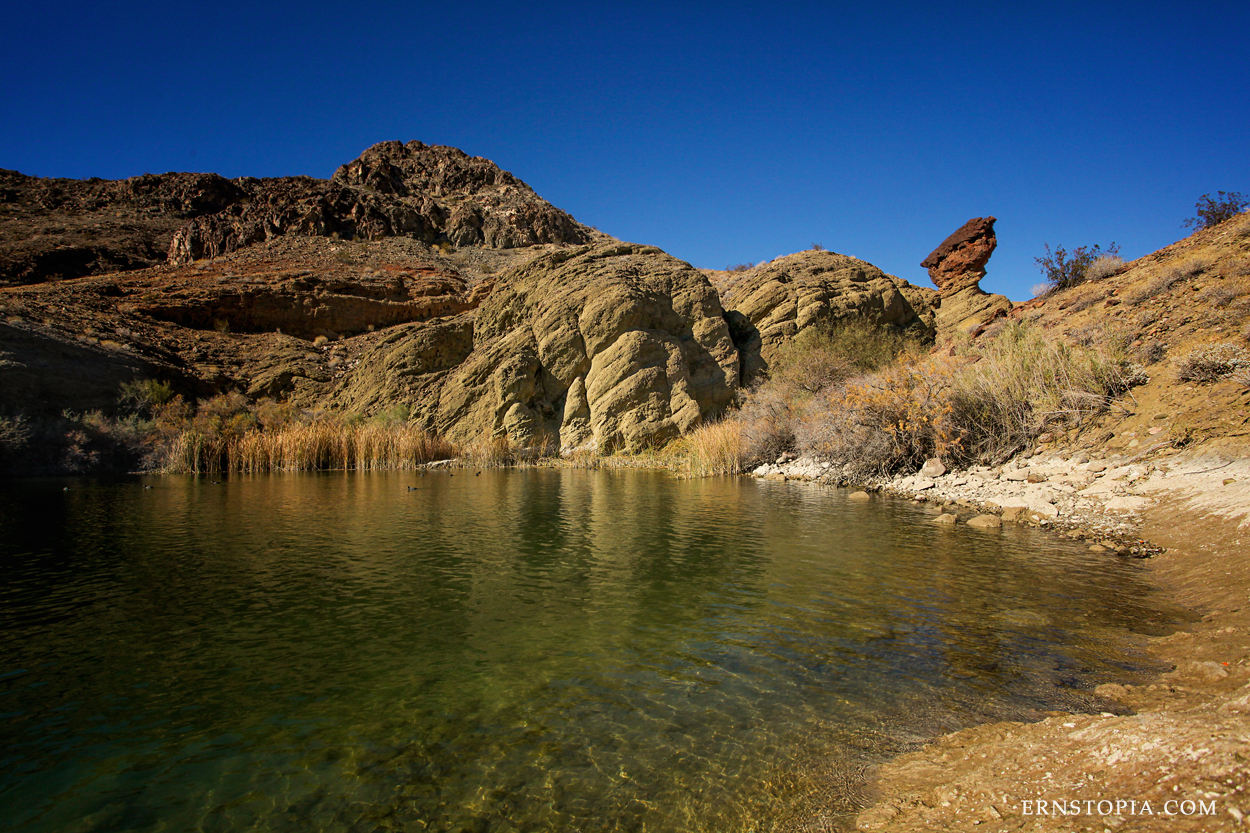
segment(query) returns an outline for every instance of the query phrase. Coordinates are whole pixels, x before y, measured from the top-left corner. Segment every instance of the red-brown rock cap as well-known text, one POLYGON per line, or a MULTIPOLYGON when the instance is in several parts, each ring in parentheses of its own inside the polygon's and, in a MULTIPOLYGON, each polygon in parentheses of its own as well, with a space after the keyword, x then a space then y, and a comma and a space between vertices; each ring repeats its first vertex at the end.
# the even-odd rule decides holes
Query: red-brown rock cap
POLYGON ((934 283, 944 295, 978 283, 985 274, 985 266, 997 244, 993 228, 996 218, 992 216, 971 218, 946 239, 922 261, 921 266, 927 268, 934 283))

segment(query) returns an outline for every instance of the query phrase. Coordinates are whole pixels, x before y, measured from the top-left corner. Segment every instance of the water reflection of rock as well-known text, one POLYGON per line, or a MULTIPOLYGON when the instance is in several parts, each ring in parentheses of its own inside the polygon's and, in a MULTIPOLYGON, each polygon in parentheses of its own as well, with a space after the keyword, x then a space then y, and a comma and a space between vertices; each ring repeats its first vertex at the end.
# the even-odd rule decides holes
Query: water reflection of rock
MULTIPOLYGON (((1113 645, 1083 642, 1080 634, 1141 612, 1097 609, 1080 588, 1125 581, 1125 572, 1083 575, 1027 533, 976 538, 973 530, 936 529, 906 501, 849 503, 835 490, 739 479, 680 481, 650 472, 493 470, 476 477, 401 473, 238 478, 219 484, 165 477, 155 489, 64 496, 67 558, 81 539, 107 555, 74 562, 84 586, 108 586, 108 603, 75 608, 62 625, 18 631, 25 664, 54 649, 81 671, 72 679, 54 677, 39 702, 19 698, 35 719, 73 698, 93 702, 112 695, 125 708, 171 721, 179 732, 136 723, 105 742, 115 770, 160 768, 185 801, 174 810, 154 788, 136 784, 127 802, 176 823, 213 815, 242 828, 281 818, 306 823, 426 823, 452 828, 517 818, 547 829, 589 828, 611 817, 657 829, 749 829, 766 817, 795 829, 814 822, 816 800, 844 815, 855 809, 860 768, 945 729, 987 717, 1011 716, 1056 701, 1054 680, 1119 661, 1113 645), (250 799, 203 774, 253 766, 250 799), (115 515, 114 526, 85 531, 102 508, 115 515)), ((27 790, 36 806, 51 807, 52 797, 27 790)), ((84 773, 81 796, 101 789, 84 773)), ((39 604, 31 597, 23 615, 34 622, 39 604)))

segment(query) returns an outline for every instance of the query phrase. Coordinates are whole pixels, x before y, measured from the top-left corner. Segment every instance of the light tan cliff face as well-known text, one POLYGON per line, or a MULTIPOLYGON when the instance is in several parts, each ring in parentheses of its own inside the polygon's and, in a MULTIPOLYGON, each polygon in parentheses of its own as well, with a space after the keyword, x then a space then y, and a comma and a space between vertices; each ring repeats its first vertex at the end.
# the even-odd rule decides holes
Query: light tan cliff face
POLYGON ((503 433, 522 445, 551 440, 566 449, 591 444, 603 449, 639 447, 674 438, 728 406, 738 385, 738 358, 716 292, 700 272, 654 248, 628 244, 608 244, 551 253, 501 276, 493 293, 475 313, 473 354, 447 379, 434 422, 450 439, 465 439, 482 432, 503 433))

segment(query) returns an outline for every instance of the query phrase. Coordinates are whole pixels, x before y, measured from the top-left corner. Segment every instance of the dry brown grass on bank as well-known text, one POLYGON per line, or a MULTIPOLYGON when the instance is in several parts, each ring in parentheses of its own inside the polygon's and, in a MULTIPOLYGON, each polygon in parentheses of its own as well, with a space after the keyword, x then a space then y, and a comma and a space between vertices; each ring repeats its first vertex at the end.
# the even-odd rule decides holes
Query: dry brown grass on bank
POLYGON ((803 367, 778 367, 772 378, 745 394, 742 408, 721 421, 701 427, 687 438, 685 471, 693 476, 740 471, 789 451, 835 460, 864 476, 913 470, 934 455, 958 464, 1001 461, 1031 444, 1044 432, 1077 430, 1114 405, 1116 398, 1146 379, 1142 369, 1116 348, 1065 344, 1038 327, 1016 323, 1002 327, 997 336, 960 356, 920 356, 912 350, 887 351, 875 368, 860 373, 848 368, 845 354, 817 355, 823 350, 837 350, 830 341, 795 351, 803 367))
POLYGON ((744 464, 744 453, 743 422, 732 418, 727 418, 701 425, 685 438, 683 465, 677 469, 690 477, 699 477, 735 474, 742 471, 744 464))
POLYGON ((456 456, 456 447, 411 424, 352 424, 340 421, 320 421, 285 426, 272 430, 249 428, 237 433, 211 434, 193 427, 176 435, 169 442, 161 467, 163 471, 197 473, 238 472, 255 473, 284 471, 409 469, 433 461, 456 456))
POLYGON ((1000 461, 1031 445, 1042 433, 1077 429, 1112 406, 1115 398, 1146 379, 1142 371, 1119 352, 1101 347, 1079 347, 1058 341, 1037 327, 1017 323, 1005 327, 996 338, 966 357, 934 357, 921 362, 897 365, 857 381, 831 397, 828 412, 817 419, 825 434, 809 442, 813 449, 866 470, 884 473, 912 469, 935 455, 959 464, 1000 461))

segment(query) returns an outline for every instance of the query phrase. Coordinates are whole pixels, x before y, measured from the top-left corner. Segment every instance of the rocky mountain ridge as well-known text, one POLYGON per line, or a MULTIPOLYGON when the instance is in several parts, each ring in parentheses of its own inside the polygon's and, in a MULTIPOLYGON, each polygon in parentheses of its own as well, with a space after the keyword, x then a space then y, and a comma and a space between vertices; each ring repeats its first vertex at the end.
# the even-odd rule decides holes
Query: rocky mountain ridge
POLYGON ((166 262, 180 265, 225 254, 284 235, 372 240, 403 236, 429 244, 507 249, 547 244, 582 244, 601 236, 536 195, 525 183, 488 161, 449 147, 392 141, 375 144, 355 160, 340 167, 329 180, 300 177, 226 179, 218 175, 186 173, 148 174, 120 181, 46 179, 0 170, 0 286, 33 283, 149 267, 166 262))

